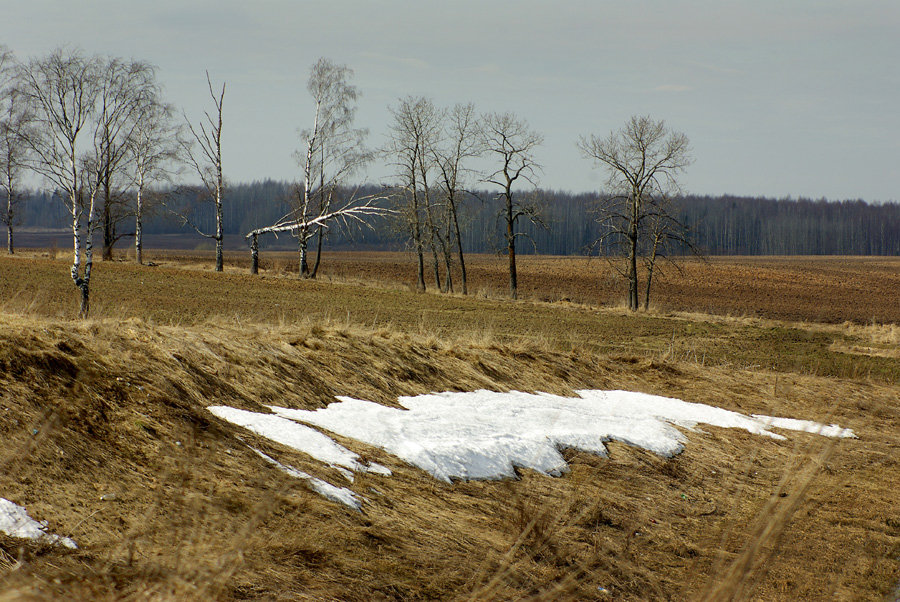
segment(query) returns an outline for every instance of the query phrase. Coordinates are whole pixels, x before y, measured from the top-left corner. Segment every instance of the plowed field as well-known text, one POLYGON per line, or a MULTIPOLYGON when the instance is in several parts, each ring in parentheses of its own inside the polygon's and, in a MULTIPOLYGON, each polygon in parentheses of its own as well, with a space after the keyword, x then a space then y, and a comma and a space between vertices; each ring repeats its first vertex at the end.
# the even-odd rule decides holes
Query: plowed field
MULTIPOLYGON (((876 323, 900 323, 900 257, 715 257, 704 261, 693 259, 662 267, 663 272, 653 278, 651 307, 661 310, 692 311, 723 315, 759 317, 796 321, 876 323)), ((519 297, 550 301, 565 300, 591 305, 612 306, 624 304, 624 282, 612 265, 603 259, 578 257, 520 256, 518 260, 519 297)), ((415 282, 415 264, 412 256, 405 253, 326 252, 323 256, 319 277, 372 281, 413 286, 415 282)), ((492 255, 470 255, 467 259, 469 293, 479 295, 504 296, 508 289, 508 276, 505 258, 492 255)), ((296 274, 296 253, 262 253, 261 258, 264 273, 296 274)), ((200 252, 169 252, 159 257, 195 262, 203 256, 200 252)), ((234 254, 229 257, 233 265, 244 267, 250 265, 247 254, 234 254)), ((428 287, 434 287, 433 269, 426 269, 428 287)), ((454 274, 454 285, 459 286, 459 271, 454 274)))

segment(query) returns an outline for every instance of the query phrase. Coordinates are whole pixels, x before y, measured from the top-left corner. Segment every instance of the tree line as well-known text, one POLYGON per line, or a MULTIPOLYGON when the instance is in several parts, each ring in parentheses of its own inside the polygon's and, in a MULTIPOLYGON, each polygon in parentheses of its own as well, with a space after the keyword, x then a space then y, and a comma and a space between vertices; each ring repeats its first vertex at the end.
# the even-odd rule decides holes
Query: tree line
MULTIPOLYGON (((730 195, 711 196, 685 194, 676 199, 678 217, 689 226, 696 245, 708 255, 900 255, 900 202, 875 204, 860 200, 831 201, 824 199, 750 197, 730 195)), ((595 213, 598 194, 538 189, 534 194, 542 199, 545 207, 544 218, 548 228, 527 224, 522 229, 534 241, 521 248, 522 254, 585 255, 596 238, 595 213)), ((243 235, 281 217, 287 209, 293 183, 286 181, 265 180, 255 182, 230 184, 225 209, 225 235, 243 235)), ((494 253, 501 250, 497 242, 502 236, 497 219, 498 208, 487 190, 477 189, 463 201, 463 250, 467 253, 494 253)), ((58 198, 50 191, 24 190, 19 216, 21 228, 66 228, 66 214, 58 198)), ((405 246, 396 230, 385 227, 377 229, 337 230, 328 234, 329 245, 338 249, 401 250, 405 246)), ((197 245, 190 228, 184 228, 173 215, 158 211, 145 222, 144 233, 156 235, 185 235, 185 249, 197 245)), ((188 206, 197 191, 168 189, 156 192, 171 197, 173 206, 188 206)), ((283 238, 266 240, 262 248, 276 249, 295 248, 293 239, 283 238)), ((212 207, 196 211, 197 221, 205 227, 211 227, 216 219, 212 207)), ((378 194, 383 188, 372 185, 359 188, 364 195, 378 194)))

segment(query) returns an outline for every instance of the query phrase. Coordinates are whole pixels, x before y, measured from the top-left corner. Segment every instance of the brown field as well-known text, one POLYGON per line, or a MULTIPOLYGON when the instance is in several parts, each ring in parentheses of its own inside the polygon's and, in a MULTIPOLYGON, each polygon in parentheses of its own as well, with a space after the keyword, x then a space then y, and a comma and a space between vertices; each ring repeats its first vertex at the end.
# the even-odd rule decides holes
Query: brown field
MULTIPOLYGON (((660 311, 687 311, 732 316, 764 317, 781 320, 838 323, 900 323, 900 257, 789 257, 747 257, 711 257, 704 261, 692 258, 680 261, 675 265, 663 264, 653 286, 650 306, 660 311)), ((601 258, 520 255, 518 259, 520 297, 548 301, 566 300, 587 305, 616 306, 625 303, 622 279, 609 262, 601 258)), ((414 258, 408 253, 369 252, 325 252, 320 273, 322 278, 414 286, 414 258)), ((508 292, 508 278, 505 258, 494 255, 468 255, 467 263, 470 294, 499 297, 508 292)), ((296 253, 262 251, 261 258, 263 273, 289 275, 297 271, 296 253)), ((154 252, 159 262, 174 261, 196 266, 211 263, 213 254, 208 251, 167 250, 154 252)), ((230 251, 226 260, 235 268, 249 268, 249 253, 230 251)), ((433 270, 426 270, 427 284, 433 286, 433 270)), ((453 276, 458 289, 460 275, 456 271, 453 276)))
POLYGON ((471 296, 412 293, 412 264, 405 254, 328 254, 319 282, 301 281, 289 274, 291 255, 264 254, 263 277, 246 275, 246 256, 230 255, 226 274, 215 274, 203 253, 150 252, 156 267, 98 261, 93 287, 92 320, 76 320, 76 295, 63 258, 0 256, 0 494, 80 543, 75 552, 0 535, 0 599, 218 599, 465 600, 558 599, 886 600, 900 584, 900 517, 896 503, 900 469, 900 336, 897 302, 898 259, 850 258, 725 258, 685 267, 685 283, 660 285, 653 312, 630 314, 616 307, 621 296, 604 263, 577 259, 522 257, 523 302, 503 299, 502 261, 488 256, 472 257, 471 296), (324 500, 248 451, 247 443, 316 476, 338 482, 335 471, 212 417, 204 408, 218 402, 259 411, 261 402, 315 409, 344 394, 393 404, 398 395, 478 388, 568 392, 578 388, 618 388, 667 395, 744 412, 814 419, 855 429, 860 439, 835 441, 798 432, 779 442, 713 426, 689 434, 685 453, 668 460, 613 442, 608 459, 567 451, 572 472, 557 479, 523 471, 518 480, 443 484, 376 449, 355 445, 356 451, 392 468, 395 478, 360 475, 352 486, 369 499, 361 515, 324 500), (865 291, 866 306, 844 303, 865 291))

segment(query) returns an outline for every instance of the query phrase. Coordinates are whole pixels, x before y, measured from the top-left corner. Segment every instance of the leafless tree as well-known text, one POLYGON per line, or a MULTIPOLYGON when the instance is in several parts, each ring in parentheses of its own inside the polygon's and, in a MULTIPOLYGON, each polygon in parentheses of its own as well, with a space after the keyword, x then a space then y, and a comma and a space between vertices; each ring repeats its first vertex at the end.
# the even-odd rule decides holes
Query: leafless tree
MULTIPOLYGON (((448 234, 448 240, 455 242, 461 273, 461 286, 463 296, 468 294, 466 269, 462 244, 460 222, 460 203, 464 190, 466 176, 468 172, 464 165, 467 160, 480 156, 483 152, 482 142, 480 138, 481 126, 473 104, 469 103, 456 105, 447 112, 445 118, 443 144, 433 150, 446 203, 448 234)), ((448 287, 452 292, 452 281, 450 277, 450 265, 447 261, 448 287)))
MULTIPOLYGON (((320 260, 322 244, 327 223, 322 217, 331 214, 336 192, 346 178, 360 171, 374 157, 364 144, 368 130, 354 128, 353 124, 360 92, 350 81, 354 72, 345 65, 337 65, 327 58, 320 58, 311 68, 307 88, 315 103, 311 128, 302 131, 303 149, 298 153, 303 173, 303 180, 297 192, 292 215, 297 227, 293 231, 298 240, 299 254, 299 277, 315 277, 320 260), (310 240, 318 234, 318 244, 314 268, 311 272, 308 265, 308 245, 310 240)), ((348 206, 353 204, 352 194, 348 206)))
POLYGON ((143 220, 148 208, 148 201, 159 200, 159 194, 148 194, 152 185, 169 181, 172 173, 172 164, 181 157, 180 148, 177 142, 181 137, 178 129, 174 122, 174 108, 160 100, 158 90, 146 97, 137 114, 129 148, 134 190, 135 242, 135 259, 138 264, 143 264, 143 220))
POLYGON ((29 139, 29 148, 33 154, 32 168, 60 190, 71 217, 74 252, 71 276, 81 295, 81 316, 87 316, 89 309, 89 296, 93 254, 93 235, 96 225, 95 205, 98 181, 91 173, 96 174, 98 166, 95 142, 97 138, 96 104, 100 91, 99 81, 101 70, 100 60, 95 57, 85 57, 81 52, 58 49, 45 58, 33 59, 20 69, 24 91, 35 112, 36 132, 29 139), (84 268, 82 273, 82 236, 84 236, 84 268))
POLYGON ((223 104, 226 87, 224 82, 219 93, 214 90, 208 71, 207 74, 208 89, 215 108, 214 112, 204 112, 204 118, 195 125, 185 118, 191 137, 183 142, 182 147, 185 156, 201 180, 206 195, 214 203, 216 222, 214 233, 207 233, 200 229, 187 213, 180 214, 183 223, 190 225, 199 235, 216 240, 216 255, 215 272, 223 271, 224 216, 223 209, 223 198, 225 190, 222 165, 221 140, 223 121, 223 104))
POLYGON ((156 68, 145 62, 111 57, 102 61, 102 71, 99 78, 100 90, 98 101, 98 122, 96 146, 99 150, 99 168, 101 172, 101 225, 103 232, 103 260, 112 260, 113 245, 126 234, 119 232, 120 223, 132 214, 131 204, 126 192, 132 182, 127 181, 131 165, 127 164, 133 157, 131 146, 138 118, 149 101, 157 95, 156 68))
POLYGON ((498 158, 501 166, 486 178, 487 182, 495 184, 502 189, 497 198, 503 202, 502 214, 505 224, 505 239, 509 261, 509 276, 510 294, 513 299, 517 299, 516 239, 524 234, 518 231, 518 219, 524 218, 537 223, 541 222, 535 204, 521 202, 518 195, 514 196, 513 187, 519 180, 523 180, 533 187, 537 187, 536 178, 540 168, 534 157, 535 148, 543 142, 543 136, 530 129, 528 124, 511 113, 489 113, 482 120, 482 141, 485 151, 498 158))
POLYGON ((7 233, 7 254, 14 254, 14 230, 17 206, 21 199, 20 188, 22 175, 27 167, 29 158, 28 140, 32 137, 33 116, 28 98, 24 92, 17 63, 11 51, 0 44, 0 169, 2 176, 0 187, 6 199, 6 208, 0 215, 0 221, 6 225, 7 233))
POLYGON ((597 244, 613 243, 621 246, 627 265, 622 271, 628 286, 627 305, 633 311, 638 309, 639 301, 637 264, 643 251, 648 271, 647 288, 645 292, 645 308, 649 303, 649 289, 652 283, 653 267, 667 241, 687 242, 684 227, 671 212, 671 199, 678 190, 677 178, 692 161, 688 138, 682 133, 669 129, 663 120, 657 121, 648 116, 635 116, 620 130, 614 131, 604 138, 596 135, 581 138, 578 145, 584 155, 595 160, 609 172, 608 188, 613 194, 601 200, 598 215, 601 231, 597 244))
POLYGON ((435 217, 432 202, 433 187, 428 180, 433 174, 434 156, 432 151, 439 137, 442 114, 429 99, 421 97, 405 97, 399 101, 397 106, 389 108, 394 118, 391 128, 390 140, 385 148, 385 152, 397 168, 401 184, 400 213, 410 234, 417 261, 417 290, 422 291, 426 289, 424 274, 424 254, 426 246, 430 247, 433 255, 436 284, 440 288, 439 262, 437 257, 435 217))

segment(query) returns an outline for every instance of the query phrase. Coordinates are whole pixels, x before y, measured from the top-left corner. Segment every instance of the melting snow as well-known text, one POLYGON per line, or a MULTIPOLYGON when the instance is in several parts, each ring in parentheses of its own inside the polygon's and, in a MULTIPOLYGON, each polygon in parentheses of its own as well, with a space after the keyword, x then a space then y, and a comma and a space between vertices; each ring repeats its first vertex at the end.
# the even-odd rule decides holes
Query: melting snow
POLYGON ((390 475, 390 470, 378 464, 365 465, 361 463, 358 455, 337 443, 329 437, 309 427, 272 414, 262 414, 225 406, 211 406, 207 409, 217 416, 277 442, 306 453, 314 458, 332 466, 341 467, 359 472, 371 472, 390 475))
POLYGON ((830 437, 841 438, 857 438, 852 429, 843 428, 835 424, 827 425, 811 421, 780 417, 774 417, 754 414, 752 417, 771 427, 806 432, 830 437))
POLYGON ((72 539, 52 534, 46 531, 47 523, 43 521, 39 522, 29 517, 24 508, 4 498, 0 498, 0 531, 14 537, 41 540, 56 544, 60 544, 68 548, 74 549, 78 547, 72 539))
POLYGON ((769 430, 773 428, 804 431, 832 437, 854 437, 852 430, 796 419, 746 415, 698 403, 634 392, 583 390, 574 398, 540 393, 479 391, 464 393, 438 393, 398 399, 404 409, 390 408, 373 402, 344 397, 322 409, 312 411, 270 407, 274 414, 261 414, 220 406, 210 408, 216 415, 345 470, 390 472, 377 465, 362 466, 359 456, 301 422, 381 448, 444 481, 455 479, 492 479, 514 476, 517 466, 557 476, 569 469, 559 450, 567 448, 606 455, 605 441, 620 441, 668 457, 680 453, 687 439, 677 427, 692 430, 698 424, 740 429, 777 440, 786 438, 769 430))
POLYGON ((328 499, 342 504, 356 510, 360 510, 362 499, 351 490, 347 488, 334 486, 326 481, 312 476, 307 473, 298 470, 290 466, 284 465, 261 451, 251 447, 251 449, 268 462, 274 465, 286 473, 296 478, 307 480, 311 488, 316 492, 328 499))

